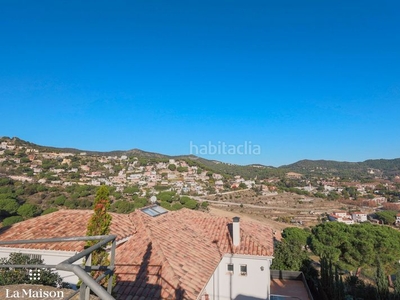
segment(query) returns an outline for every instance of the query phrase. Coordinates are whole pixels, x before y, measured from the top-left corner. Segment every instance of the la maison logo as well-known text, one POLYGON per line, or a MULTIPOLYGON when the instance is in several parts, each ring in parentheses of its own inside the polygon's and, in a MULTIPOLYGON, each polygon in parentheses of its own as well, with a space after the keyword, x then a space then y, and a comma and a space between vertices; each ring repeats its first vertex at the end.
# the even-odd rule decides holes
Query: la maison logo
POLYGON ((219 141, 216 143, 209 141, 205 144, 196 144, 190 141, 189 148, 190 154, 195 155, 261 155, 261 146, 257 144, 254 144, 250 141, 246 141, 241 144, 229 144, 223 141, 219 141))
POLYGON ((20 290, 16 290, 6 289, 6 299, 64 299, 64 291, 48 291, 41 289, 26 289, 24 288, 20 290))
MULTIPOLYGON (((17 290, 6 289, 6 299, 64 299, 64 291, 49 291, 41 289, 24 288, 17 290)), ((39 281, 41 278, 41 269, 29 269, 28 273, 30 281, 39 281)))

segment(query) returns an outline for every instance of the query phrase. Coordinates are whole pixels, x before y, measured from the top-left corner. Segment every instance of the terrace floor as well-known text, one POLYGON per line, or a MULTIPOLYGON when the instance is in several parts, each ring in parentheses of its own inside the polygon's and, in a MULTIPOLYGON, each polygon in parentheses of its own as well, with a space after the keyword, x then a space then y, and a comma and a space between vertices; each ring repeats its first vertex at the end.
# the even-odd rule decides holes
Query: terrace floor
MULTIPOLYGON (((275 279, 271 279, 271 294, 275 295, 279 295, 293 297, 293 299, 310 300, 306 289, 302 281, 300 280, 281 279, 273 278, 275 279)), ((284 299, 288 299, 286 298, 281 298, 284 299)))

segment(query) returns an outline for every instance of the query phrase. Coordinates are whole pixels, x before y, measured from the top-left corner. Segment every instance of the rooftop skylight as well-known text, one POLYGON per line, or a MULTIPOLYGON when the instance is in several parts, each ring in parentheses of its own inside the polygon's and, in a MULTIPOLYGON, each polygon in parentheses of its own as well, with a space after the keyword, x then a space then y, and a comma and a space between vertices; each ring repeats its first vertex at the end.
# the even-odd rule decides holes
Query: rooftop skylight
POLYGON ((168 212, 169 211, 157 205, 153 205, 155 206, 152 206, 141 209, 144 213, 152 217, 154 217, 168 212))

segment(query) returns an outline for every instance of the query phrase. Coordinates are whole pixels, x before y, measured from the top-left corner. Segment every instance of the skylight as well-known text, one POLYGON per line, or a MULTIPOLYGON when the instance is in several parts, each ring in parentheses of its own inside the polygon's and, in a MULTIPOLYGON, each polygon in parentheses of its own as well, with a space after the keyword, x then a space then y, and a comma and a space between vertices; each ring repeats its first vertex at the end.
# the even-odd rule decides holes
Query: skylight
POLYGON ((143 212, 148 215, 152 217, 154 217, 168 212, 169 211, 157 205, 154 205, 154 206, 143 208, 142 211, 143 212))

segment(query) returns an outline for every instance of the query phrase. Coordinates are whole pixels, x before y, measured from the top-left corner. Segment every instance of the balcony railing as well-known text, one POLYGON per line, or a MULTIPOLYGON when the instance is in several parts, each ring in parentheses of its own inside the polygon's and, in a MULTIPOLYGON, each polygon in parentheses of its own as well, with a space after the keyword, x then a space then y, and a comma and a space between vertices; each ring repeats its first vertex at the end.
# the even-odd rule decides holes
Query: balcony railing
POLYGON ((60 270, 74 273, 82 282, 79 290, 63 300, 69 300, 79 292, 80 293, 79 300, 89 300, 90 290, 92 290, 101 300, 116 300, 111 294, 112 290, 113 277, 115 265, 116 235, 107 235, 105 236, 96 236, 74 237, 26 240, 0 241, 0 246, 5 245, 31 244, 46 243, 69 242, 99 240, 99 242, 56 265, 36 265, 0 265, 0 268, 22 268, 31 269, 43 268, 60 270), (110 243, 112 243, 110 251, 110 266, 91 266, 91 256, 92 252, 110 243), (98 282, 109 275, 106 291, 98 282), (98 271, 105 271, 95 280, 90 274, 91 271, 98 271), (80 265, 72 264, 83 258, 85 258, 85 264, 84 268, 80 265))

